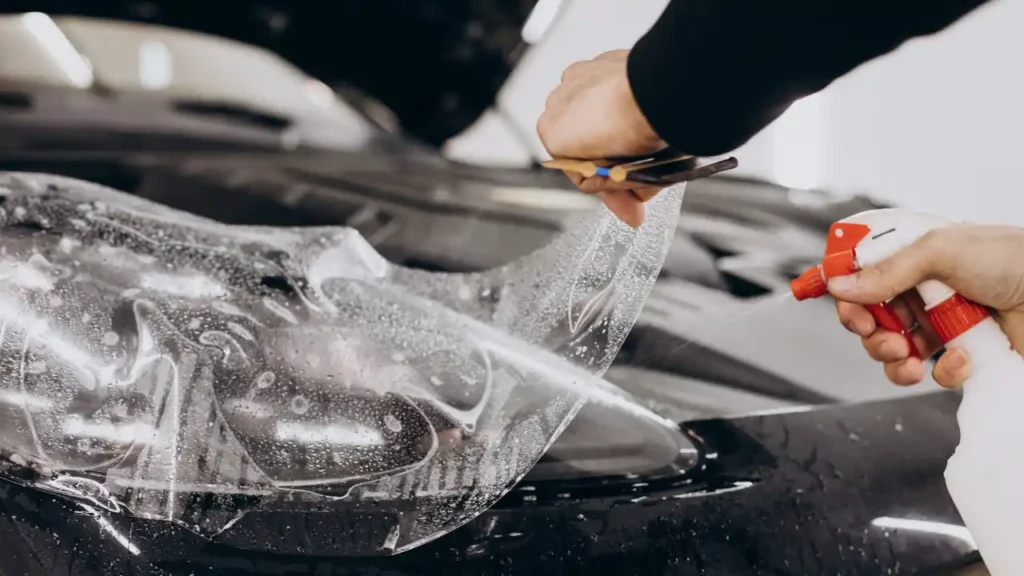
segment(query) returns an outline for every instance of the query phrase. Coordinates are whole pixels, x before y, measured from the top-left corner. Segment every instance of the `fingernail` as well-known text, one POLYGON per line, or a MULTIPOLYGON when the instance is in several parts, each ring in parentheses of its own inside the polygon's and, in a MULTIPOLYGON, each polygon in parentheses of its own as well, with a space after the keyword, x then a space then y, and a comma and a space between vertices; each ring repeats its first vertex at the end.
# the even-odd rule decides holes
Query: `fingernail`
POLYGON ((963 368, 966 364, 967 359, 963 351, 957 349, 947 353, 949 357, 944 363, 948 371, 957 371, 963 368))
POLYGON ((864 337, 870 336, 871 331, 867 330, 864 325, 856 322, 850 321, 847 325, 847 329, 852 333, 864 337))
POLYGON ((840 276, 829 279, 829 289, 832 291, 843 292, 847 292, 852 290, 856 287, 857 281, 856 275, 847 275, 845 276, 840 276))
POLYGON ((884 357, 892 357, 897 356, 896 351, 894 347, 897 345, 894 341, 890 339, 886 339, 879 343, 877 352, 884 357))

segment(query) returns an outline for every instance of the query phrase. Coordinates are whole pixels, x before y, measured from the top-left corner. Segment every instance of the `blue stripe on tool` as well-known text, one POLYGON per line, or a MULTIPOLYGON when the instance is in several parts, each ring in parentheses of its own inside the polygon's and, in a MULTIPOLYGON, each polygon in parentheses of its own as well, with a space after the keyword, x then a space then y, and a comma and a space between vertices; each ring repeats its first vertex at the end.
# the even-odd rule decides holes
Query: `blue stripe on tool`
POLYGON ((596 175, 604 177, 608 177, 610 174, 610 168, 604 167, 597 167, 595 173, 596 175))

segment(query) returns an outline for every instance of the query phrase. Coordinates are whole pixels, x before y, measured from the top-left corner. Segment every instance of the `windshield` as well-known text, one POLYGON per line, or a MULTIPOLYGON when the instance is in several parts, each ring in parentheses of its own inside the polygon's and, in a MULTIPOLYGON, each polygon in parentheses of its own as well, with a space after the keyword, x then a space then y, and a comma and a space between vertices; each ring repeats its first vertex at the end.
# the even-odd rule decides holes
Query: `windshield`
MULTIPOLYGON (((23 55, 18 58, 0 58, 0 92, 44 90, 48 94, 61 90, 95 96, 87 119, 102 128, 103 111, 109 109, 113 116, 107 124, 124 128, 136 113, 138 127, 173 123, 175 116, 196 117, 203 121, 236 124, 286 134, 290 144, 326 148, 350 148, 362 146, 377 130, 372 124, 328 87, 271 52, 230 40, 173 28, 97 19, 49 16, 39 12, 20 15, 0 16, 0 53, 23 55), (164 109, 161 114, 153 114, 157 107, 164 109)), ((53 110, 66 119, 70 111, 53 110)))

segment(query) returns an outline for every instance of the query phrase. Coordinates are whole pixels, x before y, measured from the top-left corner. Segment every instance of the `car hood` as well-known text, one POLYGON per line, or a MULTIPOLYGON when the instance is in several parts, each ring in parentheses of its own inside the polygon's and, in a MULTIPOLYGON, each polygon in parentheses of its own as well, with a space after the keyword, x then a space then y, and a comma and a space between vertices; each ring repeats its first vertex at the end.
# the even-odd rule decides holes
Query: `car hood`
MULTIPOLYGON (((485 169, 452 162, 399 141, 380 141, 358 153, 119 153, 101 154, 11 153, 0 168, 61 173, 109 185, 184 210, 229 223, 308 226, 345 224, 356 229, 388 260, 411 267, 438 271, 461 272, 494 268, 545 246, 576 216, 593 208, 597 200, 572 190, 563 176, 553 171, 485 169)), ((690 380, 694 379, 771 399, 801 404, 890 398, 932 389, 934 382, 912 389, 887 386, 873 362, 852 350, 848 335, 836 324, 829 299, 799 303, 788 296, 788 282, 820 259, 829 224, 846 216, 880 205, 863 197, 840 198, 821 192, 794 191, 757 181, 717 176, 690 184, 664 267, 616 366, 637 368, 690 380)))
MULTIPOLYGON (((605 377, 656 416, 673 421, 797 409, 813 405, 914 393, 886 386, 873 363, 856 355, 855 343, 836 326, 829 302, 797 303, 783 299, 787 281, 820 256, 828 223, 874 205, 863 198, 837 199, 824 194, 795 193, 754 181, 717 178, 695 183, 687 191, 678 222, 670 236, 666 262, 633 329, 605 377), (780 330, 788 340, 785 346, 778 343, 780 330)), ((572 190, 559 175, 547 172, 482 170, 452 163, 415 149, 391 144, 351 154, 241 152, 168 153, 12 153, 2 157, 0 168, 58 173, 113 185, 137 196, 233 224, 303 226, 348 225, 389 260, 415 268, 436 271, 470 272, 501 266, 549 245, 574 220, 596 208, 593 200, 572 190)), ((529 489, 571 490, 573 494, 635 492, 638 485, 682 482, 706 463, 706 449, 676 428, 645 424, 633 415, 591 403, 584 406, 523 478, 529 489)), ((439 471, 426 475, 427 487, 409 483, 391 487, 406 501, 433 497, 461 483, 462 476, 439 471)), ((392 543, 384 530, 351 552, 358 554, 392 543)), ((222 535, 237 546, 265 549, 267 541, 232 536, 230 530, 222 535)))

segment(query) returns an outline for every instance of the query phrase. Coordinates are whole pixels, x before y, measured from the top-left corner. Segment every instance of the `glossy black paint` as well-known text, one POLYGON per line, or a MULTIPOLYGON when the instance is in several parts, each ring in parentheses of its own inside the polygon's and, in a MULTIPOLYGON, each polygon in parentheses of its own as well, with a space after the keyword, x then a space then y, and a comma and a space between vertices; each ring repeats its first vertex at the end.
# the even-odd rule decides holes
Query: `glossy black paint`
MULTIPOLYGON (((210 543, 178 525, 107 515, 0 481, 0 576, 142 574, 192 575, 209 574, 411 575, 542 574, 734 575, 940 573, 977 557, 965 543, 947 535, 887 530, 871 525, 876 518, 905 518, 961 525, 942 483, 942 470, 956 443, 956 394, 936 394, 929 397, 736 419, 685 423, 684 427, 701 449, 703 468, 689 476, 524 483, 475 521, 425 546, 391 558, 352 558, 344 553, 382 535, 370 517, 349 512, 250 514, 210 543)), ((125 150, 10 151, 0 154, 0 169, 47 171, 101 182, 165 203, 227 221, 287 225, 350 224, 370 238, 393 223, 401 224, 375 244, 383 253, 446 269, 490 267, 546 242, 560 227, 567 212, 497 204, 486 196, 497 187, 568 187, 564 179, 552 172, 487 170, 453 164, 403 142, 383 139, 367 150, 343 154, 205 150, 198 142, 190 151, 136 148, 125 150)), ((744 210, 806 220, 823 230, 833 220, 872 206, 861 199, 811 213, 785 203, 783 189, 719 177, 695 184, 686 197, 691 207, 739 220, 744 210), (697 194, 698 184, 712 190, 697 194)), ((664 358, 664 371, 684 361, 679 354, 664 358)))
MULTIPOLYGON (((491 195, 495 188, 536 188, 571 190, 571 183, 560 173, 549 170, 492 169, 451 162, 408 141, 382 136, 361 151, 284 153, 278 150, 229 151, 205 148, 207 142, 194 142, 190 151, 166 150, 161 137, 126 148, 84 150, 76 145, 64 150, 0 150, 0 170, 45 172, 69 176, 103 184, 227 223, 305 226, 346 224, 359 230, 390 260, 412 266, 427 262, 434 268, 452 271, 492 268, 546 244, 575 210, 535 207, 496 201, 491 195), (371 218, 362 209, 369 204, 375 210, 371 218), (382 228, 390 228, 384 237, 379 234, 382 228)), ((686 209, 740 221, 751 211, 754 218, 775 217, 825 231, 834 220, 880 206, 861 196, 808 210, 785 200, 787 190, 761 182, 721 176, 688 184, 686 209)))
POLYGON ((947 534, 886 529, 871 524, 877 518, 902 518, 962 525, 942 483, 942 470, 957 441, 955 418, 958 395, 938 393, 918 398, 685 424, 685 429, 704 446, 707 468, 689 482, 670 487, 624 486, 600 496, 585 496, 592 486, 562 487, 523 484, 484 515, 450 534, 407 553, 387 558, 337 557, 350 539, 370 537, 371 526, 336 515, 249 515, 210 544, 179 526, 86 512, 75 505, 7 483, 0 483, 0 574, 32 576, 46 574, 164 574, 173 575, 292 574, 329 575, 612 574, 741 575, 832 574, 855 575, 942 573, 976 559, 969 545, 947 534), (248 551, 244 547, 269 545, 280 553, 248 551))

